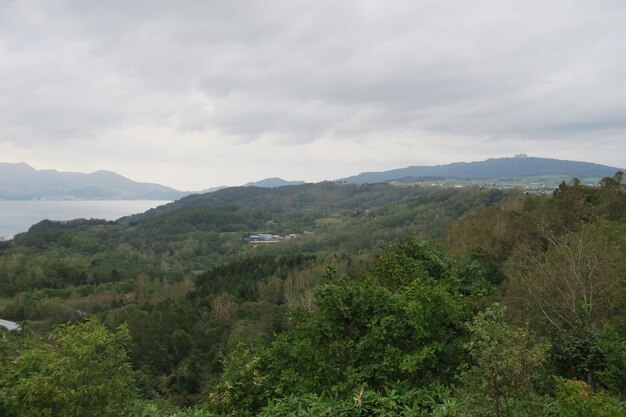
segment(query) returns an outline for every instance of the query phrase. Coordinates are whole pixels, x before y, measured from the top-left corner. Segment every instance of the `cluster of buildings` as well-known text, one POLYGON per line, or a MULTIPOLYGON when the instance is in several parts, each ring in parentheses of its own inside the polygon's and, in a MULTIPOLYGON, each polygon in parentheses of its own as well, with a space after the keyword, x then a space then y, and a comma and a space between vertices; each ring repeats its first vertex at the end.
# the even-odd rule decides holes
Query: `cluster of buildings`
POLYGON ((17 330, 21 329, 20 328, 19 324, 6 320, 0 319, 0 327, 3 327, 9 331, 17 330))
POLYGON ((277 243, 284 240, 288 240, 295 239, 299 238, 303 236, 309 236, 314 235, 314 232, 305 231, 301 234, 295 233, 284 235, 284 236, 265 233, 254 234, 245 239, 252 244, 268 244, 277 243))

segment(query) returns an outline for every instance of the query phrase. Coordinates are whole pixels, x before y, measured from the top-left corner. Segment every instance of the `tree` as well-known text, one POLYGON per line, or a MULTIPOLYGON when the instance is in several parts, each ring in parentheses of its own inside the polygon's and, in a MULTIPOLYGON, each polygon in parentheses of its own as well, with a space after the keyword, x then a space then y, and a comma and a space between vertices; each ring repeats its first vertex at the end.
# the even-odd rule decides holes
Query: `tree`
POLYGON ((84 323, 63 326, 49 338, 50 342, 37 345, 21 352, 11 372, 11 380, 4 389, 15 399, 19 416, 104 417, 116 417, 122 415, 135 395, 133 386, 134 376, 126 352, 130 339, 129 330, 124 326, 120 326, 116 332, 109 331, 98 320, 92 319, 84 323))
POLYGON ((557 398, 555 414, 564 417, 621 417, 625 415, 626 410, 623 404, 620 404, 618 400, 601 391, 595 393, 590 386, 584 382, 575 380, 564 380, 559 378, 557 381, 557 398))
POLYGON ((537 251, 527 250, 518 252, 506 265, 510 293, 524 303, 531 311, 540 314, 555 330, 562 331, 570 330, 580 327, 591 329, 600 329, 610 316, 611 309, 624 295, 624 281, 621 277, 624 272, 623 254, 626 249, 626 232, 622 226, 606 221, 597 221, 582 226, 579 231, 557 236, 550 233, 545 233, 546 249, 537 251))
POLYGON ((545 377, 542 369, 546 362, 549 345, 544 343, 536 343, 527 331, 509 326, 504 319, 505 307, 496 304, 478 315, 469 326, 471 337, 466 346, 472 360, 472 366, 465 370, 462 375, 463 387, 461 396, 469 415, 475 416, 490 415, 500 416, 521 415, 531 415, 541 408, 541 399, 535 393, 535 384, 545 377))

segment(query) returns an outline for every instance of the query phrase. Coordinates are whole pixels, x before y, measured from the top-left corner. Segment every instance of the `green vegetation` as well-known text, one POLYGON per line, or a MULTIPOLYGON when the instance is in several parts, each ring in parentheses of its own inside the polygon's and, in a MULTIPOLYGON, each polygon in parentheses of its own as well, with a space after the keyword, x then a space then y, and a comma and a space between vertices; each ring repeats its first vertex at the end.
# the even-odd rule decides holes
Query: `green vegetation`
POLYGON ((310 184, 273 189, 239 188, 183 199, 169 206, 119 222, 90 221, 42 222, 0 249, 0 318, 23 322, 22 331, 0 333, 0 415, 133 416, 623 416, 626 411, 626 187, 621 172, 592 188, 577 181, 561 184, 551 197, 481 189, 433 189, 409 186, 310 184), (269 245, 252 245, 244 238, 255 233, 288 234, 307 230, 315 233, 269 245))
POLYGON ((3 363, 2 389, 0 393, 0 411, 6 416, 39 416, 46 415, 79 416, 118 416, 125 412, 135 395, 133 387, 134 375, 126 354, 126 349, 130 342, 130 335, 128 329, 122 326, 115 332, 111 332, 93 318, 85 323, 63 326, 49 336, 52 342, 39 343, 19 350, 19 359, 7 369, 7 364, 3 363))

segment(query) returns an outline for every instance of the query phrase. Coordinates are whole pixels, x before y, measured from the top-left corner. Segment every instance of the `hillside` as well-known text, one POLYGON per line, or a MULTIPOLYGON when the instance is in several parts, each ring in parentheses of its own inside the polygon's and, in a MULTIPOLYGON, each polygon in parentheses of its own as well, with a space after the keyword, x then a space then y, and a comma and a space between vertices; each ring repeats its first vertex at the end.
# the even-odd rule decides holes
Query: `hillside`
POLYGON ((560 175, 565 177, 590 178, 599 178, 612 175, 621 168, 611 167, 593 163, 534 157, 527 157, 523 155, 510 158, 500 158, 474 162, 458 162, 444 165, 426 166, 413 166, 381 172, 366 172, 353 176, 336 180, 342 182, 361 184, 383 182, 410 177, 420 178, 431 177, 468 179, 507 178, 524 177, 546 175, 560 175))
POLYGON ((110 171, 97 171, 89 174, 69 172, 62 172, 54 170, 38 170, 25 163, 0 163, 0 199, 9 200, 54 199, 120 199, 131 200, 135 199, 160 200, 178 199, 187 194, 169 187, 156 184, 136 182, 110 171))
POLYGON ((265 210, 274 213, 304 210, 365 209, 380 206, 384 204, 406 200, 426 193, 426 189, 419 187, 400 188, 387 184, 338 184, 331 182, 323 182, 315 184, 294 185, 270 188, 254 187, 232 187, 209 193, 189 195, 177 201, 151 209, 144 213, 125 217, 117 221, 125 224, 146 220, 183 207, 220 206, 234 205, 265 210))

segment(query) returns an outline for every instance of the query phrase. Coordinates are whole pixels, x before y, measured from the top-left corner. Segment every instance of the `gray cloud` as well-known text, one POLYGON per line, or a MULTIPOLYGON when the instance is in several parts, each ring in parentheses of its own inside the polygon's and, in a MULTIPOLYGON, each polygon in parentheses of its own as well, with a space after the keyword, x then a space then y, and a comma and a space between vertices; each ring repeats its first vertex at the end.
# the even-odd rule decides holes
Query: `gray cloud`
POLYGON ((471 2, 447 1, 267 1, 32 1, 4 1, 0 7, 0 141, 23 147, 80 140, 89 142, 119 136, 125 130, 148 126, 164 127, 173 135, 204 135, 238 143, 255 141, 268 135, 282 138, 283 143, 304 144, 324 138, 358 141, 360 136, 378 133, 394 141, 395 134, 411 132, 436 138, 514 140, 521 145, 541 140, 583 144, 605 140, 626 154, 626 86, 623 75, 626 58, 626 4, 619 1, 542 1, 482 0, 471 2))

